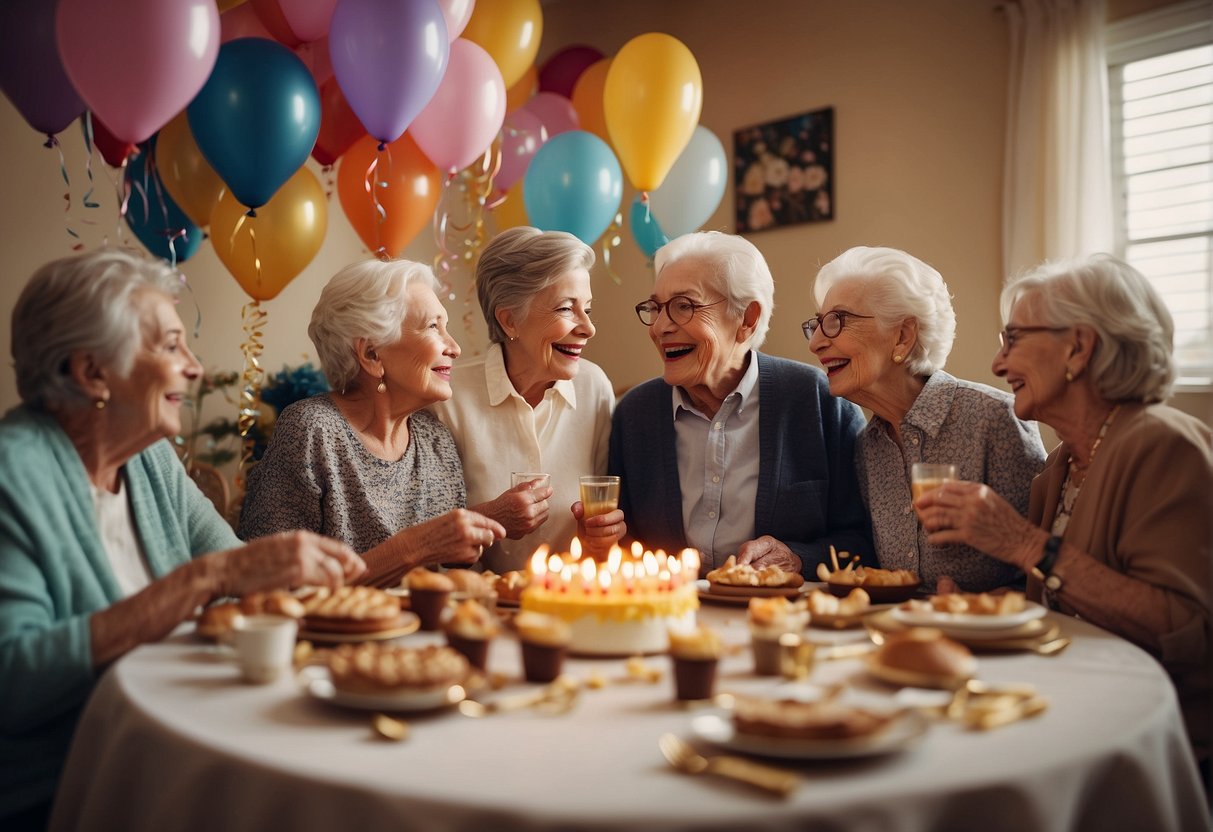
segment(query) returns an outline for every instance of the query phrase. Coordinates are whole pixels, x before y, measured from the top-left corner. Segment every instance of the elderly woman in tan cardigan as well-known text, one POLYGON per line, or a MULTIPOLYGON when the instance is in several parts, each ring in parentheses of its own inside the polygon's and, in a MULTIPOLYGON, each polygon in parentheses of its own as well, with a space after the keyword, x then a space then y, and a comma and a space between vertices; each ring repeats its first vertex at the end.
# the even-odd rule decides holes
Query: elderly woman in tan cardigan
POLYGON ((920 498, 916 506, 933 543, 963 542, 1022 569, 1029 577, 1029 589, 1058 611, 1082 617, 1139 645, 1160 660, 1176 685, 1192 742, 1207 779, 1210 739, 1210 565, 1213 530, 1209 500, 1213 490, 1213 446, 1209 426, 1162 403, 1174 380, 1172 319, 1156 292, 1138 271, 1111 256, 1098 255, 1085 260, 1045 265, 1007 284, 1001 300, 1005 325, 993 367, 1014 392, 1016 416, 1049 424, 1062 440, 1033 484, 1027 520, 983 484, 955 482, 920 498))

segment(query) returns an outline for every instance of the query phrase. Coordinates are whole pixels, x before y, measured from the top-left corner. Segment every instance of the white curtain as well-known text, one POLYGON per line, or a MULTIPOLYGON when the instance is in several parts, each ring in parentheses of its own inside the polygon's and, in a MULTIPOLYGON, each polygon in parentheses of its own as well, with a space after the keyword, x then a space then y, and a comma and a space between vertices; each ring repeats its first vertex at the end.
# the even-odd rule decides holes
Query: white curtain
POLYGON ((1003 255, 1004 274, 1014 274, 1047 259, 1074 257, 1112 249, 1113 239, 1109 153, 1104 0, 1008 0, 1003 6, 1008 19, 1011 49, 1007 133, 1004 174, 1003 255))

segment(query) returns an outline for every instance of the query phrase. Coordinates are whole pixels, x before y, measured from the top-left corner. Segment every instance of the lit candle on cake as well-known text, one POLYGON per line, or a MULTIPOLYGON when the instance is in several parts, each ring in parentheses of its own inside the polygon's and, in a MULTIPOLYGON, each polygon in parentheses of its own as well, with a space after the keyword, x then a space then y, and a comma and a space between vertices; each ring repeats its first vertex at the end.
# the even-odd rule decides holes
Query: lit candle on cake
POLYGON ((530 560, 530 572, 532 576, 532 583, 545 588, 548 586, 548 556, 549 548, 547 544, 541 544, 535 551, 530 560))

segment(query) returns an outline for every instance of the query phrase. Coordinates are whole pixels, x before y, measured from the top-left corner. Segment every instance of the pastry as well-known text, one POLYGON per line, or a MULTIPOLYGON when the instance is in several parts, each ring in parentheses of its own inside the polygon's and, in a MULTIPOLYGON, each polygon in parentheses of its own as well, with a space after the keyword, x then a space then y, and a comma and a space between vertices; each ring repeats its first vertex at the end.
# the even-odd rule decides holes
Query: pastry
POLYGON ((372 633, 399 628, 404 622, 397 599, 382 590, 367 586, 343 586, 335 589, 318 587, 301 599, 304 612, 303 629, 315 632, 350 633, 372 633))
POLYGON ((718 662, 723 648, 719 636, 707 627, 700 626, 690 630, 671 630, 669 634, 670 650, 673 665, 676 700, 687 701, 709 699, 712 695, 718 662))
POLYGON ((531 682, 549 682, 559 676, 572 636, 570 626, 558 617, 532 612, 521 612, 514 619, 514 627, 519 636, 525 679, 531 682))
POLYGON ((903 632, 886 634, 884 642, 872 657, 873 672, 893 683, 946 688, 952 688, 972 677, 976 670, 976 660, 967 647, 946 637, 938 630, 931 628, 912 628, 903 632))
POLYGON ((454 592, 464 593, 467 597, 479 600, 487 598, 492 594, 493 590, 492 584, 481 574, 469 569, 451 569, 444 573, 452 583, 454 592))
POLYGON ((455 607, 444 625, 448 644, 467 658, 471 665, 481 670, 486 668, 489 642, 500 632, 500 626, 493 615, 477 601, 469 599, 461 602, 455 607))
POLYGON ((1026 609, 1026 601, 1024 593, 1012 591, 1000 594, 984 593, 977 594, 955 593, 936 595, 924 600, 911 600, 904 603, 902 609, 913 611, 971 615, 999 616, 1016 614, 1026 609))
POLYGON ((775 588, 793 588, 803 585, 804 579, 800 574, 786 571, 775 565, 769 565, 757 568, 750 564, 739 564, 735 555, 730 555, 722 566, 708 572, 707 579, 710 583, 731 586, 775 588))
POLYGON ((410 608, 418 615, 423 630, 434 631, 440 629, 443 614, 455 584, 447 575, 424 568, 416 568, 409 572, 402 581, 409 589, 410 608))
POLYGON ((242 615, 240 604, 233 602, 220 602, 212 605, 203 610, 196 624, 196 632, 200 637, 216 640, 220 640, 232 632, 236 622, 242 615))
POLYGON ((800 633, 809 623, 810 617, 804 598, 792 603, 785 597, 751 598, 747 611, 747 619, 750 629, 755 671, 758 675, 778 675, 781 671, 781 654, 779 642, 780 637, 788 633, 800 633))
POLYGON ((522 593, 530 585, 530 576, 524 571, 510 571, 495 577, 494 588, 497 594, 499 603, 503 602, 516 604, 520 601, 522 593))
POLYGON ((870 609, 871 603, 869 594, 861 588, 857 587, 841 598, 820 590, 814 590, 808 597, 808 608, 812 616, 835 617, 860 615, 870 609))
POLYGON ((807 740, 837 740, 869 737, 884 729, 892 720, 892 716, 873 712, 860 708, 843 705, 833 701, 805 702, 787 699, 777 700, 750 697, 736 697, 733 710, 733 724, 738 733, 781 738, 807 740))
POLYGON ((463 656, 448 647, 432 646, 414 648, 378 643, 365 643, 356 645, 343 645, 333 650, 328 659, 329 670, 334 686, 345 692, 365 694, 379 694, 424 689, 462 682, 468 674, 468 662, 463 656))

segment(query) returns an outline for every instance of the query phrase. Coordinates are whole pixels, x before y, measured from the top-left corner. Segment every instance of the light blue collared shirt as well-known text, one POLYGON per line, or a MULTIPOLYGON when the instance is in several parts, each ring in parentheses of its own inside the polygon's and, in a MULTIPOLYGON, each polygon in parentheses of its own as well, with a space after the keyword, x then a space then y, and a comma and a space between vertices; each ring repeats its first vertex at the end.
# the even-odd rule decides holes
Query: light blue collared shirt
POLYGON ((688 545, 699 550, 705 567, 719 566, 743 544, 753 538, 760 458, 758 362, 752 349, 747 356, 747 367, 735 390, 728 395, 713 419, 699 410, 681 387, 673 388, 672 402, 684 526, 688 545))

